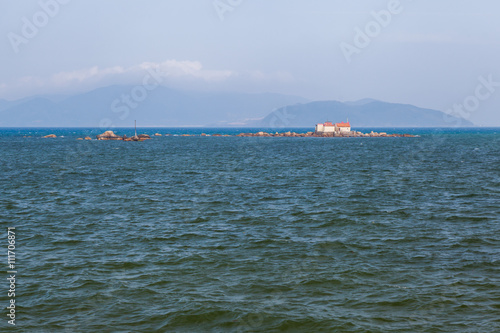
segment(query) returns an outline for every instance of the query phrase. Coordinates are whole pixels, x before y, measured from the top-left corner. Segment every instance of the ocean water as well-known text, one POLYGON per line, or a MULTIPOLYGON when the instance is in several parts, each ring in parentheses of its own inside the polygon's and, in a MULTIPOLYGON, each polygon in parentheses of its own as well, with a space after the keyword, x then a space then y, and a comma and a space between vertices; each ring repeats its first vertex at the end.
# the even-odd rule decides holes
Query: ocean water
MULTIPOLYGON (((161 136, 145 142, 79 141, 75 138, 103 132, 97 129, 0 129, 0 222, 4 239, 0 242, 7 252, 7 227, 16 227, 16 328, 7 323, 7 273, 3 273, 1 331, 44 332, 500 332, 500 129, 378 129, 374 130, 421 135, 416 138, 265 138, 161 136), (44 140, 40 136, 53 133, 62 137, 44 140)), ((248 130, 230 129, 140 129, 140 133, 237 133, 248 130)), ((132 129, 116 129, 117 134, 133 134, 132 129)), ((0 264, 7 272, 7 259, 4 255, 0 264)))

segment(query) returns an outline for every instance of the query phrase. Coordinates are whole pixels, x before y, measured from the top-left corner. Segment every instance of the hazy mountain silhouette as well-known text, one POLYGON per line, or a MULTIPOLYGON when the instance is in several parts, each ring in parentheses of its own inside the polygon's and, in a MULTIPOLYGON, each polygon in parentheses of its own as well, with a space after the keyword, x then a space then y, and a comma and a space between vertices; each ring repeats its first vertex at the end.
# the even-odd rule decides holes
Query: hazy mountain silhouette
POLYGON ((369 99, 350 102, 327 101, 309 102, 302 97, 270 93, 251 94, 247 93, 224 93, 180 91, 160 86, 141 95, 139 86, 119 86, 115 85, 68 97, 60 96, 34 96, 15 101, 0 100, 0 127, 113 127, 131 127, 136 119, 140 126, 191 126, 286 127, 313 127, 317 122, 349 120, 354 127, 427 127, 474 126, 470 121, 448 116, 439 111, 421 108, 411 105, 390 103, 369 99))
POLYGON ((0 100, 0 126, 7 127, 15 126, 66 127, 79 126, 84 127, 133 126, 135 120, 142 126, 228 126, 243 119, 262 118, 272 110, 276 108, 299 102, 307 102, 305 98, 287 95, 268 93, 255 94, 243 93, 219 93, 178 91, 161 86, 147 92, 147 96, 138 94, 137 86, 110 86, 65 98, 48 96, 27 98, 17 101, 10 101, 0 100), (136 99, 130 98, 135 91, 136 99))
POLYGON ((264 118, 260 120, 247 123, 247 126, 266 127, 312 127, 317 123, 328 121, 340 122, 348 119, 353 127, 432 127, 475 126, 470 121, 460 118, 449 116, 440 111, 429 109, 420 108, 412 105, 404 104, 389 103, 370 99, 365 99, 355 102, 323 101, 292 105, 277 109, 264 118))

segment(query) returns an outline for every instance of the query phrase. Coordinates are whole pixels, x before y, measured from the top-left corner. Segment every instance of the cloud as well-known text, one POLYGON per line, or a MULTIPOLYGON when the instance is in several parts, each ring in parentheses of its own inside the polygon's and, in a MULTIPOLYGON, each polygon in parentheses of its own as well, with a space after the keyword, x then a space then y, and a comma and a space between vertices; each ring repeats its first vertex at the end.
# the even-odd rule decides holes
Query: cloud
POLYGON ((136 84, 142 81, 148 70, 155 70, 166 82, 175 85, 176 81, 205 83, 222 82, 238 74, 229 70, 223 70, 205 69, 199 61, 189 61, 167 60, 166 61, 157 63, 153 62, 144 62, 140 64, 128 67, 117 66, 102 68, 95 66, 94 67, 56 73, 48 77, 26 76, 20 78, 13 82, 0 82, 0 95, 9 98, 16 98, 23 97, 19 94, 28 94, 64 93, 82 91, 108 85, 117 84, 136 84))
MULTIPOLYGON (((138 65, 125 68, 118 66, 99 69, 98 65, 91 68, 78 70, 69 72, 62 72, 52 75, 48 81, 53 84, 60 86, 75 83, 81 83, 87 81, 106 81, 115 80, 121 82, 128 82, 144 76, 147 70, 154 70, 165 79, 181 78, 186 79, 198 79, 206 81, 219 81, 229 78, 234 73, 228 70, 205 70, 199 61, 187 61, 167 60, 160 63, 148 62, 144 62, 138 65)), ((37 79, 31 78, 33 82, 40 82, 37 79)), ((29 81, 24 78, 24 82, 29 81)))
POLYGON ((168 60, 161 63, 144 62, 137 67, 142 70, 155 70, 167 78, 191 78, 200 79, 208 82, 225 80, 236 74, 235 72, 228 70, 206 70, 199 61, 186 61, 168 60))
POLYGON ((238 89, 263 90, 295 82, 293 76, 287 72, 273 72, 269 73, 258 70, 238 72, 226 69, 205 69, 201 62, 185 60, 181 61, 175 60, 167 60, 162 62, 145 62, 128 67, 118 66, 101 68, 97 66, 69 71, 59 72, 47 77, 28 76, 22 77, 11 83, 0 82, 0 96, 9 99, 14 99, 32 95, 55 94, 68 94, 82 92, 105 86, 117 84, 123 85, 130 84, 140 84, 146 75, 153 71, 162 78, 164 84, 173 88, 203 90, 231 90, 238 89))
POLYGON ((101 70, 98 66, 94 66, 94 67, 87 69, 78 70, 69 72, 61 72, 53 75, 49 80, 58 85, 64 85, 69 83, 78 82, 82 82, 91 79, 102 78, 109 75, 123 74, 126 70, 119 66, 109 68, 105 68, 101 70))

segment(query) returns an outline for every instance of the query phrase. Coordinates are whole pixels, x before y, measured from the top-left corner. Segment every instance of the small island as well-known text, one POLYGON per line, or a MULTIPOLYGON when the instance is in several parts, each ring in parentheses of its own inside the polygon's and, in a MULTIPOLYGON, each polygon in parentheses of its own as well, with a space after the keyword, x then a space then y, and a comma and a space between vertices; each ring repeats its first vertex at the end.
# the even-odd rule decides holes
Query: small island
POLYGON ((380 132, 380 133, 372 131, 369 133, 364 133, 357 131, 353 131, 349 122, 333 123, 328 121, 326 122, 317 124, 314 132, 298 133, 289 131, 284 133, 277 133, 279 132, 271 133, 262 132, 252 133, 241 133, 236 136, 243 137, 255 136, 274 137, 416 137, 415 135, 405 134, 389 134, 385 132, 380 132))
MULTIPOLYGON (((183 137, 198 136, 207 137, 211 136, 216 137, 229 137, 233 136, 238 137, 342 137, 346 138, 351 137, 417 137, 419 136, 408 134, 389 134, 385 132, 376 132, 364 133, 352 130, 349 122, 334 123, 327 121, 328 122, 316 124, 315 131, 311 131, 304 133, 298 133, 289 131, 278 133, 280 132, 270 133, 261 131, 254 133, 248 133, 244 132, 236 135, 222 134, 215 134, 209 135, 205 133, 198 134, 182 134, 174 135, 183 137)), ((152 138, 146 134, 135 135, 131 137, 117 135, 112 131, 105 131, 103 134, 97 135, 97 140, 111 140, 134 141, 143 141, 152 138)), ((163 134, 156 133, 153 135, 159 137, 163 134)), ((171 134, 165 134, 165 136, 171 136, 171 134)))
POLYGON ((136 121, 134 121, 135 131, 135 135, 131 137, 127 137, 126 135, 120 136, 116 135, 113 131, 106 131, 102 134, 96 136, 97 140, 112 140, 133 141, 142 141, 147 140, 152 138, 149 135, 145 134, 137 134, 137 128, 136 121))
POLYGON ((135 134, 135 135, 131 137, 127 137, 126 135, 121 136, 117 135, 112 131, 105 131, 104 133, 96 136, 97 140, 113 140, 134 141, 143 141, 151 138, 149 135, 145 134, 138 134, 140 135, 135 134))

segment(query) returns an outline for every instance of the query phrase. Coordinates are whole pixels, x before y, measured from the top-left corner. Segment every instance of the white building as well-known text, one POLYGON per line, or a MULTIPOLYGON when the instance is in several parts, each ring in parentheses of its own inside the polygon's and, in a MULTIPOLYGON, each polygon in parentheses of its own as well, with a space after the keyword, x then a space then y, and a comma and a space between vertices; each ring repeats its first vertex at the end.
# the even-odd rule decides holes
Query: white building
POLYGON ((333 124, 332 122, 326 122, 321 124, 317 124, 315 129, 316 133, 347 133, 351 131, 351 127, 349 122, 343 123, 345 122, 337 123, 333 124))
POLYGON ((349 122, 343 123, 345 122, 340 122, 342 123, 336 123, 335 125, 339 130, 339 132, 344 133, 351 132, 351 127, 349 122))

